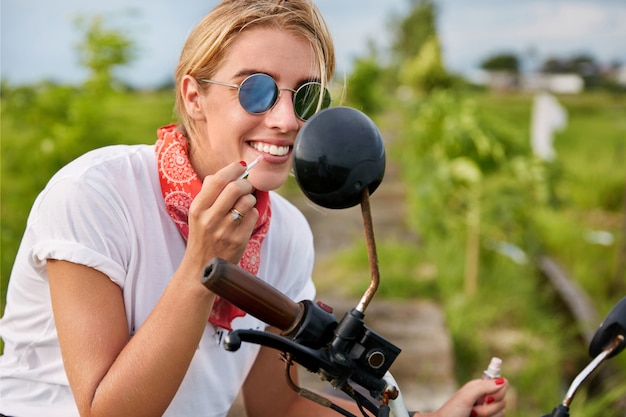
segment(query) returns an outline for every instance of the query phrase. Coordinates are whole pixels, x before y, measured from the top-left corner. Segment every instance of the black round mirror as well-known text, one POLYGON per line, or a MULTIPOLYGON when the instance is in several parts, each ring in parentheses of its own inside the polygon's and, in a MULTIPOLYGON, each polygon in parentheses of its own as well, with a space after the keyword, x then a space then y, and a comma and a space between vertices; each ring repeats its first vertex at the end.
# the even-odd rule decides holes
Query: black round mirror
MULTIPOLYGON (((600 354, 617 336, 621 335, 626 338, 626 297, 624 297, 615 305, 603 321, 594 335, 589 347, 589 355, 594 358, 600 354)), ((626 342, 622 342, 607 358, 613 357, 622 351, 626 346, 626 342)))
POLYGON ((385 167, 385 152, 380 131, 370 118, 358 110, 347 107, 331 107, 316 114, 305 123, 298 133, 293 150, 293 168, 298 185, 309 199, 320 206, 333 209, 349 208, 362 202, 363 191, 367 188, 371 195, 383 179, 385 167))

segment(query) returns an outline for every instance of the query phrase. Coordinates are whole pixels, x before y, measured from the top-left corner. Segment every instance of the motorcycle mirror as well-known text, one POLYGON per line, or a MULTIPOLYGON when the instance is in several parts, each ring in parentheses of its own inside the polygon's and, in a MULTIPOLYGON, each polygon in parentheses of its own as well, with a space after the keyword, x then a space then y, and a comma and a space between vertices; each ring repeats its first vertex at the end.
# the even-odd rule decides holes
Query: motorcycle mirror
POLYGON ((385 152, 380 131, 370 118, 363 113, 353 108, 339 106, 325 109, 317 113, 306 122, 298 133, 293 150, 293 167, 297 183, 309 200, 325 208, 339 209, 352 207, 360 203, 365 187, 371 195, 383 179, 385 167, 385 152))
MULTIPOLYGON (((626 297, 624 297, 615 305, 603 321, 597 330, 589 346, 589 353, 592 358, 594 358, 600 354, 614 339, 620 335, 626 338, 626 297)), ((626 342, 622 342, 621 345, 614 349, 606 358, 609 358, 614 356, 621 352, 626 346, 626 342)))

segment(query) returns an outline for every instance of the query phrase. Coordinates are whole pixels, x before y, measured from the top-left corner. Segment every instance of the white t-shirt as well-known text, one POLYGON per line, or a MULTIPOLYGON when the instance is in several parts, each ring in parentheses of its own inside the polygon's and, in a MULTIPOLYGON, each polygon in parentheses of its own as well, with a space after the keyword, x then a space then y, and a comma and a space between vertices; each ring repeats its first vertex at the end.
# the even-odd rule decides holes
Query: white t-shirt
MULTIPOLYGON (((52 258, 87 265, 104 273, 123 290, 129 334, 133 334, 143 323, 163 292, 183 257, 186 243, 165 209, 159 183, 153 145, 107 147, 87 153, 58 172, 35 201, 10 278, 5 314, 0 323, 0 335, 6 344, 0 362, 0 413, 17 417, 39 415, 69 417, 78 415, 63 366, 51 306, 45 259, 52 258)), ((220 343, 224 334, 208 324, 182 385, 165 415, 180 417, 223 416, 227 413, 256 357, 259 347, 245 342, 237 352, 227 352, 220 343)), ((311 278, 314 257, 312 233, 303 215, 280 195, 271 193, 272 218, 262 247, 259 277, 295 300, 313 299, 315 291, 311 278)), ((248 315, 233 321, 233 328, 265 328, 264 323, 248 315)))

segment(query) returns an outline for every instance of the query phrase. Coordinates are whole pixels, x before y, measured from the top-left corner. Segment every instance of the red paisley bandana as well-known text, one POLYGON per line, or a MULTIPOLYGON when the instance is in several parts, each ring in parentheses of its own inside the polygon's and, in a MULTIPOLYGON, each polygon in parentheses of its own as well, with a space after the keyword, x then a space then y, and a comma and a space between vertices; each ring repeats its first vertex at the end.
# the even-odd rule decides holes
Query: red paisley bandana
MULTIPOLYGON (((189 206, 202 187, 202 183, 191 165, 188 155, 188 143, 186 137, 177 129, 177 125, 171 124, 157 130, 158 139, 155 148, 161 189, 167 211, 186 240, 189 232, 188 220, 189 206)), ((239 263, 240 267, 255 275, 258 271, 260 262, 261 244, 268 230, 271 211, 269 193, 257 190, 255 194, 257 199, 256 207, 259 212, 259 218, 242 258, 239 263)), ((245 312, 230 304, 227 300, 217 297, 214 303, 209 322, 224 329, 232 330, 231 322, 236 317, 245 316, 245 312)))

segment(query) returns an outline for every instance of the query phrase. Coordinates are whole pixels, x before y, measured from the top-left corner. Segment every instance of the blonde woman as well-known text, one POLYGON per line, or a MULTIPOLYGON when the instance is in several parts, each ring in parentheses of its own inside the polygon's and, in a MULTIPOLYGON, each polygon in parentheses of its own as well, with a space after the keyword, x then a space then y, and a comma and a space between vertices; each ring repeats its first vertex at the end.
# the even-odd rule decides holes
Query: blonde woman
MULTIPOLYGON (((296 135, 307 118, 331 102, 326 87, 334 69, 334 50, 325 22, 311 0, 225 0, 209 13, 188 36, 176 72, 176 107, 180 123, 161 127, 155 145, 113 146, 89 152, 57 172, 35 202, 10 279, 7 306, 1 329, 5 345, 1 371, 0 412, 8 416, 173 416, 178 417, 225 416, 238 393, 242 391, 248 416, 307 416, 336 414, 296 395, 285 383, 282 363, 273 350, 248 343, 235 353, 225 351, 220 343, 224 334, 234 328, 264 328, 264 324, 215 296, 199 282, 205 266, 215 256, 242 266, 297 301, 315 296, 311 275, 314 255, 311 232, 301 212, 273 191, 285 182, 291 167, 291 152, 296 135), (247 164, 257 163, 247 178, 241 178, 247 164)), ((470 381, 436 416, 502 416, 507 382, 470 381), (474 407, 475 400, 488 394, 490 403, 474 407)), ((357 414, 353 404, 340 402, 357 414)))

